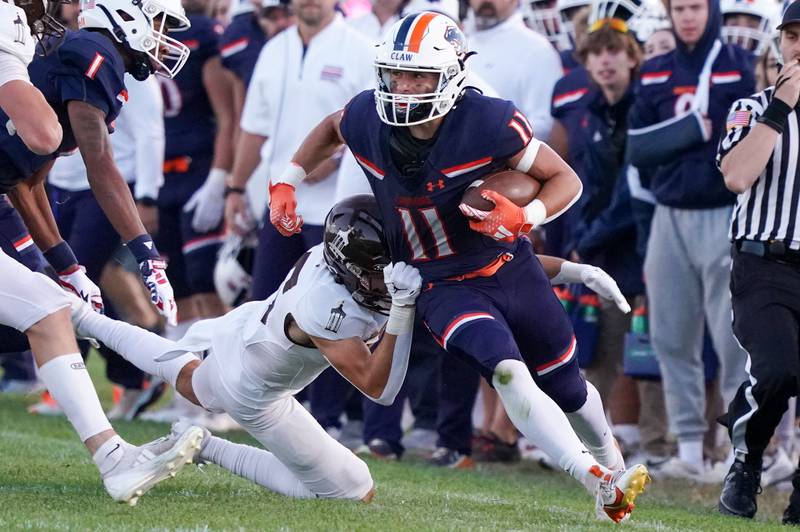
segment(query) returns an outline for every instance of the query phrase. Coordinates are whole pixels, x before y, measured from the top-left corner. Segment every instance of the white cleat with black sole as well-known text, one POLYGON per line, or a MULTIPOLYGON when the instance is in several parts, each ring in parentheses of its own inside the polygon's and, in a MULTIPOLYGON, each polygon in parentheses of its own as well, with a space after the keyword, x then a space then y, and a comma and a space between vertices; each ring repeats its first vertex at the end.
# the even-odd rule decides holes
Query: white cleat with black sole
POLYGON ((138 447, 130 446, 116 466, 103 476, 103 483, 110 496, 116 501, 126 503, 131 506, 135 505, 140 497, 159 482, 175 476, 187 464, 191 463, 198 452, 204 435, 203 428, 189 425, 183 432, 159 439, 138 447))

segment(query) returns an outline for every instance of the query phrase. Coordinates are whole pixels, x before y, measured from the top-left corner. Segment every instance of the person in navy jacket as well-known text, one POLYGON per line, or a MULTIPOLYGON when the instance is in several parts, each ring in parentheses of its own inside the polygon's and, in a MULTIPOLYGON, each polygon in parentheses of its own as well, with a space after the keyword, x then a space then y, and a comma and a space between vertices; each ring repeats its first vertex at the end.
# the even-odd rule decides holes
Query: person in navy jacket
POLYGON ((704 374, 702 356, 704 318, 720 361, 719 378, 723 397, 728 403, 744 377, 745 355, 732 336, 731 323, 729 244, 726 235, 733 199, 714 163, 716 144, 725 127, 725 118, 733 101, 754 92, 754 80, 749 52, 720 40, 721 15, 718 0, 671 0, 667 5, 677 45, 675 50, 645 62, 636 90, 636 102, 630 114, 628 147, 632 164, 638 167, 657 167, 650 184, 657 203, 650 234, 645 262, 652 342, 660 363, 671 430, 678 438, 679 456, 664 468, 665 476, 696 477, 708 474, 703 458, 702 439, 708 428, 705 418, 704 374))

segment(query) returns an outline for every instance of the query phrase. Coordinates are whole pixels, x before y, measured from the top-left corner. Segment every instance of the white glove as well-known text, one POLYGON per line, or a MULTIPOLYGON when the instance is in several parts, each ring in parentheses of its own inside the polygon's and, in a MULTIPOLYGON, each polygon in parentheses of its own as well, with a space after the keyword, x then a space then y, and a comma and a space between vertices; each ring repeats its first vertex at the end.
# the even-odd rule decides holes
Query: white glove
POLYGON ((602 298, 613 301, 620 310, 624 313, 629 313, 632 309, 619 289, 617 284, 612 277, 599 267, 585 264, 581 264, 565 261, 561 266, 559 273, 551 280, 551 284, 555 285, 569 283, 582 283, 595 292, 602 298))
POLYGON ((75 270, 69 273, 59 274, 59 284, 68 291, 72 293, 91 306, 92 310, 101 314, 104 314, 104 305, 102 299, 101 292, 98 286, 87 277, 84 266, 78 266, 75 270))
POLYGON ((221 222, 224 212, 225 203, 224 194, 226 171, 218 168, 212 168, 205 182, 190 198, 184 206, 183 211, 188 212, 194 210, 191 226, 193 230, 199 233, 206 233, 216 228, 221 222))
POLYGON ((174 296, 173 290, 166 275, 166 262, 160 259, 148 259, 139 262, 139 269, 145 287, 149 290, 151 301, 156 307, 161 315, 166 317, 168 324, 173 326, 177 325, 177 307, 174 296))
POLYGON ((414 306, 416 299, 420 293, 422 281, 419 271, 415 267, 408 265, 403 262, 399 262, 394 264, 389 264, 383 269, 384 279, 388 292, 391 297, 393 306, 406 307, 414 306))

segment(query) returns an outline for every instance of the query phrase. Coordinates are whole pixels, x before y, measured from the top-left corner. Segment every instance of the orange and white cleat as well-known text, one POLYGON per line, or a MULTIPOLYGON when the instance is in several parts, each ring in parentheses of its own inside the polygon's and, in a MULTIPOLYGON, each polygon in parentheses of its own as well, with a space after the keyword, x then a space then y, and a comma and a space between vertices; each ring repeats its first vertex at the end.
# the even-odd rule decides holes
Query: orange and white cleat
POLYGON ((598 467, 592 468, 592 473, 600 479, 597 493, 596 510, 599 517, 607 517, 618 524, 628 517, 635 507, 635 500, 645 489, 651 480, 647 468, 643 465, 636 465, 628 469, 611 472, 604 472, 598 467))

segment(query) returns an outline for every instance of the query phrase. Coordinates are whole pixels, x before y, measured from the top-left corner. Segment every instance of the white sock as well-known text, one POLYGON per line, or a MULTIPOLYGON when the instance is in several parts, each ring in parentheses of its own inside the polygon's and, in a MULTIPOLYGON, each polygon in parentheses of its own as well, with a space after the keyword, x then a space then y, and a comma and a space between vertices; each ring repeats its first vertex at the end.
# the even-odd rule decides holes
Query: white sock
POLYGON ((79 353, 58 356, 47 362, 39 368, 39 376, 53 398, 63 410, 82 442, 95 435, 112 428, 101 406, 96 392, 85 366, 83 359, 79 353))
POLYGON ((101 342, 143 371, 152 375, 160 377, 174 387, 180 370, 188 363, 199 359, 189 352, 164 362, 158 362, 154 360, 162 354, 175 348, 175 342, 161 337, 149 331, 122 321, 114 320, 94 312, 84 314, 75 326, 80 335, 94 338, 101 342))
POLYGON ((583 406, 574 412, 565 414, 577 435, 591 453, 599 463, 611 469, 624 469, 624 460, 615 444, 612 431, 608 423, 599 393, 591 383, 586 380, 587 392, 587 398, 583 406))
POLYGON ((191 326, 199 320, 198 317, 186 320, 180 321, 176 326, 166 325, 164 332, 164 338, 174 341, 181 340, 191 326))
POLYGON ((218 437, 211 436, 200 453, 200 457, 272 491, 294 498, 313 498, 317 497, 291 471, 270 452, 246 445, 233 443, 218 437))
POLYGON ((116 434, 100 446, 92 457, 95 464, 103 477, 109 472, 114 469, 122 458, 128 448, 133 447, 116 434))
POLYGON ((690 440, 684 439, 678 439, 678 455, 679 459, 691 465, 695 466, 698 470, 704 470, 703 451, 703 443, 702 439, 694 439, 690 440))
POLYGON ((565 415, 555 402, 536 385, 526 365, 519 360, 502 360, 495 369, 493 383, 510 419, 525 437, 555 460, 566 471, 594 493, 597 480, 587 483, 590 470, 597 462, 577 437, 565 415))

